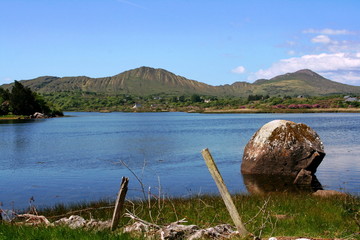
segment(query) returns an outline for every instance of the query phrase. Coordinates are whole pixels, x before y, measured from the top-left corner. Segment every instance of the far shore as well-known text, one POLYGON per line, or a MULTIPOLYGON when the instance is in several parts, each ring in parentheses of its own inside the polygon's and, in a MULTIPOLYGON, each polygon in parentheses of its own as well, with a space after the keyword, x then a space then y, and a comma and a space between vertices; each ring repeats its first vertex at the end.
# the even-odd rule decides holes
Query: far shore
MULTIPOLYGON (((301 109, 253 109, 249 108, 233 109, 217 109, 207 108, 200 110, 180 111, 177 112, 181 112, 195 113, 216 114, 225 114, 229 113, 238 114, 265 113, 360 113, 360 108, 323 108, 301 109)), ((30 119, 29 116, 17 115, 4 115, 0 116, 0 120, 21 120, 30 119)), ((104 113, 109 113, 113 111, 107 111, 101 110, 97 112, 104 113)), ((133 112, 153 112, 151 111, 139 111, 139 109, 133 112)), ((161 111, 164 112, 170 112, 168 111, 161 111)), ((81 112, 83 111, 78 111, 81 112)))
POLYGON ((242 109, 206 109, 202 112, 205 113, 245 113, 243 114, 250 113, 360 113, 360 108, 322 108, 300 109, 254 109, 244 108, 242 109))

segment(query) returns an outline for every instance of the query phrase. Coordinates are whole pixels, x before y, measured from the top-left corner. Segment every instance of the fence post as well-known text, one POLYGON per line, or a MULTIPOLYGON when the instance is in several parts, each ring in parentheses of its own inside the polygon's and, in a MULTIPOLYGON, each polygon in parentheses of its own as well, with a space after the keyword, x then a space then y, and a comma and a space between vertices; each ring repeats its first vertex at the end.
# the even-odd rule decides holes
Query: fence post
POLYGON ((125 197, 128 189, 127 187, 128 185, 129 179, 125 177, 122 177, 122 182, 117 197, 115 204, 115 208, 113 214, 111 225, 111 229, 112 231, 115 230, 118 224, 122 213, 124 208, 125 197))
POLYGON ((248 235, 249 233, 246 229, 243 224, 240 216, 233 202, 230 194, 218 169, 213 159, 211 154, 207 148, 202 150, 202 155, 211 174, 217 186, 225 204, 230 215, 240 235, 244 237, 248 235))

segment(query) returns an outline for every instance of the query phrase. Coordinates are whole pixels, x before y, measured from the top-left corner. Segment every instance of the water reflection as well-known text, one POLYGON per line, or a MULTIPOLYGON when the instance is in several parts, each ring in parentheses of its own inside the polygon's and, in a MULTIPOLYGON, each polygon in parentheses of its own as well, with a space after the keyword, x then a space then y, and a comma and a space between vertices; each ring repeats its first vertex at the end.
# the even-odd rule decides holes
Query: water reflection
POLYGON ((14 124, 23 123, 34 122, 34 120, 24 119, 2 119, 0 122, 0 124, 14 124))
MULTIPOLYGON (((50 206, 56 203, 68 203, 116 196, 120 176, 131 176, 128 170, 117 163, 121 160, 125 161, 138 176, 143 176, 142 181, 147 186, 158 186, 158 175, 164 193, 173 196, 185 196, 202 193, 217 193, 216 187, 211 178, 199 151, 204 148, 210 148, 231 193, 246 192, 245 187, 239 178, 243 148, 257 129, 273 119, 286 119, 307 124, 317 131, 324 143, 328 155, 318 168, 317 176, 325 188, 335 190, 346 187, 346 192, 360 194, 360 161, 357 161, 360 153, 359 141, 360 123, 360 114, 216 114, 212 115, 202 114, 174 113, 70 113, 79 116, 38 120, 22 120, 0 121, 0 186, 1 190, 0 199, 5 208, 11 208, 11 202, 15 202, 15 208, 24 208, 28 206, 28 199, 33 195, 38 206, 50 206)), ((293 182, 275 181, 273 176, 268 180, 264 180, 244 178, 248 192, 283 191, 297 190, 299 186, 288 187, 293 182), (281 189, 281 184, 287 187, 281 189)), ((128 196, 137 197, 142 190, 136 181, 131 181, 128 196)))
POLYGON ((274 192, 290 192, 294 193, 313 192, 322 189, 322 186, 314 174, 310 185, 306 185, 294 184, 294 178, 290 176, 276 175, 265 175, 247 174, 243 174, 244 183, 248 192, 252 194, 264 194, 274 192))

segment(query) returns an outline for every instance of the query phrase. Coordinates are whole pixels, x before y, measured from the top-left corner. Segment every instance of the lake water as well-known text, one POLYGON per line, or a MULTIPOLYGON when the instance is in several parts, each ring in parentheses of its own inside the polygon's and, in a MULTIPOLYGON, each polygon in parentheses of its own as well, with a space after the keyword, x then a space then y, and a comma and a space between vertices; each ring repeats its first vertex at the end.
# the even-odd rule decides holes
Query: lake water
POLYGON ((65 113, 74 117, 19 121, 0 121, 0 201, 5 209, 13 206, 18 209, 27 207, 29 198, 33 196, 38 207, 49 206, 59 203, 68 203, 108 198, 115 199, 122 176, 128 176, 130 180, 128 197, 136 198, 143 196, 140 184, 128 169, 119 162, 123 161, 141 179, 146 193, 151 187, 151 192, 157 195, 159 190, 168 196, 186 196, 204 193, 217 193, 217 189, 207 169, 200 152, 205 148, 209 148, 224 178, 225 182, 232 193, 239 193, 247 191, 240 173, 240 166, 244 147, 254 133, 264 124, 275 119, 284 119, 307 124, 319 134, 325 146, 326 155, 316 174, 318 179, 325 189, 340 190, 358 195, 360 191, 360 146, 359 142, 360 122, 360 113, 284 114, 205 114, 173 113, 65 113))

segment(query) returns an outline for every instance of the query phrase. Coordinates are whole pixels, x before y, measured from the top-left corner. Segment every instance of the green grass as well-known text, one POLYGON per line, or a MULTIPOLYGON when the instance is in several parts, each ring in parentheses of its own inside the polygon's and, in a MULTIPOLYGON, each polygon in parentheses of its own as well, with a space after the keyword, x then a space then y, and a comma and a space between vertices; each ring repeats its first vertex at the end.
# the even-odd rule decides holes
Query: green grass
POLYGON ((10 120, 19 119, 23 119, 29 116, 17 115, 0 115, 0 120, 10 120))
POLYGON ((17 239, 22 240, 44 240, 71 239, 78 240, 87 239, 102 240, 119 239, 130 240, 134 238, 128 234, 123 234, 118 232, 112 233, 109 231, 88 231, 81 229, 72 229, 65 227, 47 227, 49 228, 41 227, 22 226, 8 225, 2 224, 0 227, 0 240, 13 240, 17 239))
MULTIPOLYGON (((265 196, 245 195, 234 195, 233 200, 247 229, 257 236, 265 237, 276 236, 284 236, 326 238, 337 238, 360 239, 359 227, 360 209, 360 196, 321 198, 309 195, 275 194, 265 196)), ((144 220, 161 225, 174 222, 185 217, 189 224, 195 224, 202 228, 212 227, 219 224, 228 223, 233 224, 222 200, 219 196, 210 196, 206 195, 187 198, 154 199, 150 202, 142 201, 126 202, 126 209, 144 220)), ((120 234, 122 228, 133 222, 128 218, 122 218, 118 230, 113 233, 106 231, 99 231, 71 230, 67 228, 41 228, 21 227, 4 224, 0 226, 0 239, 11 239, 12 234, 26 237, 20 239, 60 239, 64 238, 69 239, 130 239, 128 235, 120 234)), ((58 205, 51 208, 41 210, 39 214, 47 216, 51 222, 62 217, 64 213, 73 211, 66 216, 74 214, 82 216, 87 219, 91 217, 104 220, 111 218, 113 209, 109 201, 103 200, 98 202, 86 204, 78 204, 70 206, 58 205)))

